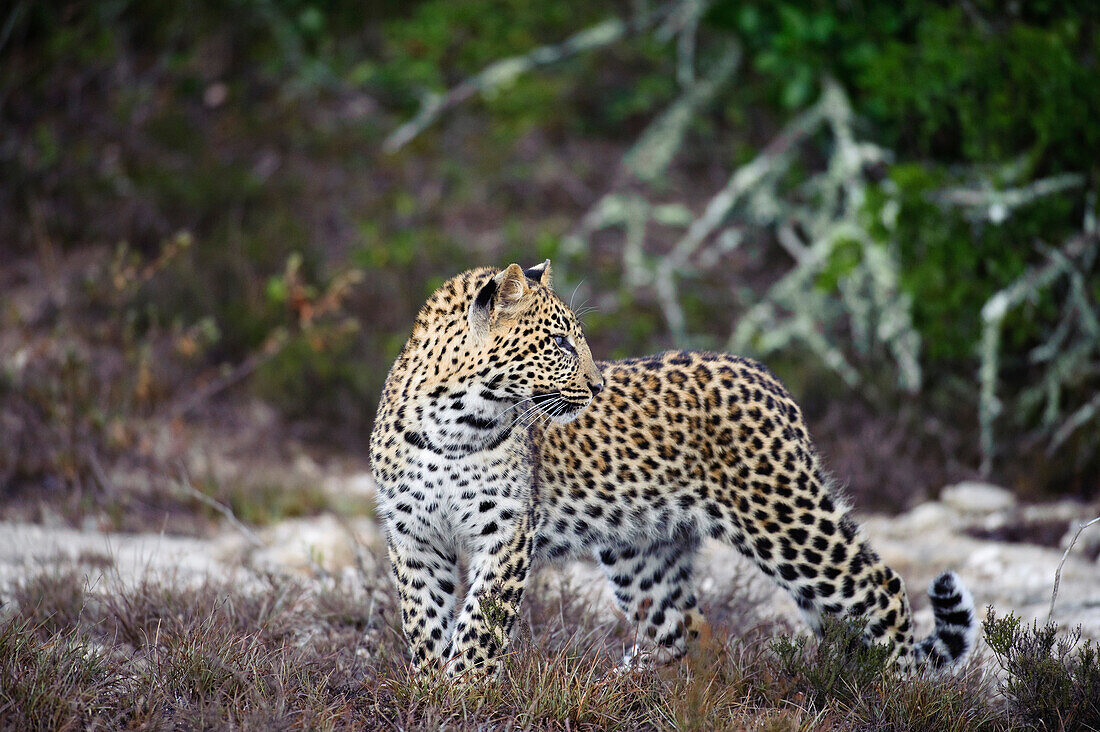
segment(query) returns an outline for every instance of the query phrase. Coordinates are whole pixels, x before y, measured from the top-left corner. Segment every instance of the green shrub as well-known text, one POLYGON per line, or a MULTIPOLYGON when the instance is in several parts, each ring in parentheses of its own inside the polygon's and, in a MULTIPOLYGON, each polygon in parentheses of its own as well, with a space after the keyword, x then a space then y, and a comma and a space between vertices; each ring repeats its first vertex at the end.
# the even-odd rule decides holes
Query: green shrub
POLYGON ((778 638, 771 643, 781 673, 797 680, 796 684, 805 692, 808 700, 819 705, 825 704, 834 699, 849 705, 855 702, 862 691, 872 687, 892 673, 889 648, 884 645, 867 645, 861 639, 862 632, 857 621, 844 622, 828 620, 821 638, 813 641, 806 635, 778 638))
POLYGON ((791 109, 803 106, 816 96, 817 80, 829 72, 852 91, 855 106, 876 128, 876 138, 902 156, 957 161, 992 162, 1012 159, 1024 152, 1042 161, 1045 172, 1079 169, 1100 146, 1100 130, 1087 122, 1100 114, 1100 91, 1095 82, 1097 60, 1088 53, 1100 39, 1100 28, 1092 20, 1087 4, 1039 2, 1020 7, 984 0, 963 6, 954 3, 911 0, 900 3, 878 3, 868 0, 849 3, 843 10, 812 0, 790 0, 780 3, 714 2, 706 20, 714 27, 739 33, 749 47, 753 69, 760 74, 772 103, 791 109))

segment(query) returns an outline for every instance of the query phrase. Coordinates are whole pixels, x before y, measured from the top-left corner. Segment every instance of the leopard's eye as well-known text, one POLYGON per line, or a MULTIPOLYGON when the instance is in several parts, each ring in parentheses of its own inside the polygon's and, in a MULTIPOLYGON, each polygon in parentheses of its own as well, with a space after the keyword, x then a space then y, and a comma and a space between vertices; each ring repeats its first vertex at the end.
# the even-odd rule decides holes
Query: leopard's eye
POLYGON ((578 355, 574 346, 565 335, 555 335, 553 337, 554 341, 558 347, 574 356, 578 355))

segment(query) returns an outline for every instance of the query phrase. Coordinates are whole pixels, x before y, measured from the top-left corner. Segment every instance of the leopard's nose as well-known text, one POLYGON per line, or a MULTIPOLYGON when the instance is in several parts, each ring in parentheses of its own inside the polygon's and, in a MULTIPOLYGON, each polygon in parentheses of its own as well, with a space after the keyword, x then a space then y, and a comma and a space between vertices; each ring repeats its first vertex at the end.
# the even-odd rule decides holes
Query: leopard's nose
POLYGON ((592 392, 593 396, 596 396, 603 391, 604 385, 601 381, 597 383, 590 383, 589 387, 592 392))

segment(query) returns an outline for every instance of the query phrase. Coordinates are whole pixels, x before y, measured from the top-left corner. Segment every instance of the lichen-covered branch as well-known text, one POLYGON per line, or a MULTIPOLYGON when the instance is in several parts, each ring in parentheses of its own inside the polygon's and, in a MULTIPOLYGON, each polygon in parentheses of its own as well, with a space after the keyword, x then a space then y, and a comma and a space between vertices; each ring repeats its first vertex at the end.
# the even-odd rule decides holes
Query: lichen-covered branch
POLYGON ((628 172, 642 182, 652 183, 661 177, 682 145, 684 135, 694 116, 712 101, 718 91, 729 80, 740 63, 742 51, 739 43, 730 42, 706 77, 689 84, 682 95, 664 112, 651 123, 624 157, 623 163, 628 172))
POLYGON ((403 147, 438 119, 441 115, 478 94, 491 94, 513 83, 521 76, 537 68, 557 63, 569 57, 611 45, 631 33, 644 30, 669 11, 665 8, 653 13, 641 15, 629 22, 617 17, 607 19, 575 34, 559 44, 542 46, 525 54, 495 61, 480 72, 462 82, 443 94, 428 92, 422 98, 420 107, 415 116, 388 136, 383 144, 383 150, 393 153, 403 147))
POLYGON ((910 392, 921 386, 920 339, 912 324, 910 300, 900 289, 897 261, 889 244, 874 240, 868 233, 862 208, 865 197, 864 167, 885 161, 889 155, 877 146, 857 141, 852 132, 852 112, 844 91, 833 80, 825 80, 820 100, 790 121, 754 159, 733 171, 724 186, 713 194, 698 216, 683 204, 651 204, 643 187, 660 179, 681 146, 688 122, 711 98, 740 61, 740 48, 733 46, 702 80, 696 82, 648 127, 624 159, 624 184, 595 203, 563 246, 566 254, 579 255, 591 234, 610 227, 624 230, 622 258, 624 281, 634 288, 651 287, 672 338, 684 346, 691 340, 681 303, 680 283, 705 271, 742 241, 746 230, 774 231, 779 242, 795 261, 795 266, 741 317, 729 340, 732 349, 768 353, 799 341, 850 384, 859 383, 859 371, 840 347, 831 342, 822 324, 848 320, 859 356, 867 358, 882 345, 897 366, 899 383, 910 392), (823 127, 833 136, 833 146, 827 169, 806 179, 796 200, 780 189, 803 145, 823 127), (840 248, 854 243, 859 250, 858 263, 838 281, 839 298, 817 290, 817 280, 840 248), (644 256, 650 221, 685 228, 683 235, 662 256, 644 256), (807 235, 804 243, 795 229, 807 235))
POLYGON ((949 204, 963 206, 971 209, 973 217, 987 220, 994 224, 1000 224, 1007 220, 1015 209, 1041 198, 1083 186, 1085 182, 1085 176, 1079 174, 1067 173, 1035 181, 1023 187, 997 190, 988 185, 979 189, 953 188, 941 191, 932 198, 937 201, 949 204))
MULTIPOLYGON (((582 218, 578 226, 563 242, 563 253, 574 256, 584 250, 586 240, 597 231, 615 227, 623 227, 625 235, 622 258, 625 282, 635 287, 656 284, 666 318, 678 308, 674 293, 661 295, 663 283, 655 282, 655 273, 642 255, 650 221, 663 225, 685 227, 692 225, 694 218, 690 210, 682 204, 652 204, 641 193, 612 191, 604 195, 582 218)), ((711 102, 717 93, 731 78, 741 62, 742 50, 738 43, 730 42, 719 55, 713 66, 703 78, 695 81, 661 114, 650 123, 624 157, 620 187, 629 190, 656 182, 664 175, 682 145, 687 128, 694 116, 711 102)))
MULTIPOLYGON (((1060 249, 1048 249, 1048 261, 1040 267, 1033 268, 987 301, 981 311, 983 326, 980 349, 979 381, 980 385, 979 412, 982 475, 989 476, 996 452, 994 424, 1005 408, 996 393, 1000 367, 1000 351, 1004 322, 1009 312, 1029 301, 1035 301, 1057 283, 1068 279, 1071 300, 1063 310, 1063 319, 1046 342, 1032 351, 1032 361, 1045 365, 1045 372, 1039 381, 1047 396, 1047 412, 1044 422, 1048 427, 1056 424, 1060 411, 1058 399, 1062 387, 1089 370, 1088 363, 1100 358, 1100 325, 1097 321, 1095 304, 1090 301, 1083 273, 1090 270, 1100 251, 1100 237, 1084 234, 1071 239, 1060 249)), ((1074 412, 1053 433, 1049 447, 1056 449, 1074 431, 1094 417, 1096 412, 1089 402, 1074 412)), ((1026 401, 1031 391, 1026 389, 1020 398, 1026 401)))
POLYGON ((774 227, 777 241, 796 263, 737 324, 728 344, 731 349, 766 353, 787 347, 797 339, 852 386, 860 382, 858 370, 840 348, 824 335, 830 325, 845 318, 851 331, 851 344, 859 358, 869 358, 882 345, 896 365, 899 386, 912 393, 921 386, 920 339, 912 323, 910 298, 900 290, 899 266, 890 243, 878 241, 869 234, 863 208, 866 184, 863 173, 866 165, 884 162, 889 155, 875 145, 857 142, 852 131, 852 113, 844 92, 836 83, 826 79, 820 101, 807 112, 809 123, 824 124, 832 135, 833 149, 825 171, 810 177, 802 186, 807 203, 789 202, 770 186, 760 186, 757 194, 771 194, 772 206, 756 212, 754 223, 774 227), (819 289, 818 280, 843 246, 855 250, 855 265, 836 280, 840 302, 819 289))

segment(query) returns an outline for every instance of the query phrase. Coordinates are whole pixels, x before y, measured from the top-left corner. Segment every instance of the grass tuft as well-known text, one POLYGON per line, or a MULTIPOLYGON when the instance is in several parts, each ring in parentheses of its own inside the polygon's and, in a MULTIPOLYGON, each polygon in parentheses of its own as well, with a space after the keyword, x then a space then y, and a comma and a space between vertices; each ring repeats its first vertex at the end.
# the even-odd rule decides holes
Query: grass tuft
POLYGON ((97 725, 108 729, 121 721, 124 713, 119 701, 121 683, 108 657, 92 646, 75 630, 51 633, 46 626, 18 617, 0 623, 0 729, 51 730, 76 729, 97 725))
POLYGON ((34 631, 41 637, 53 636, 73 628, 77 625, 86 603, 86 576, 75 568, 62 569, 54 567, 26 577, 16 583, 12 594, 20 616, 29 623, 33 621, 34 631))

